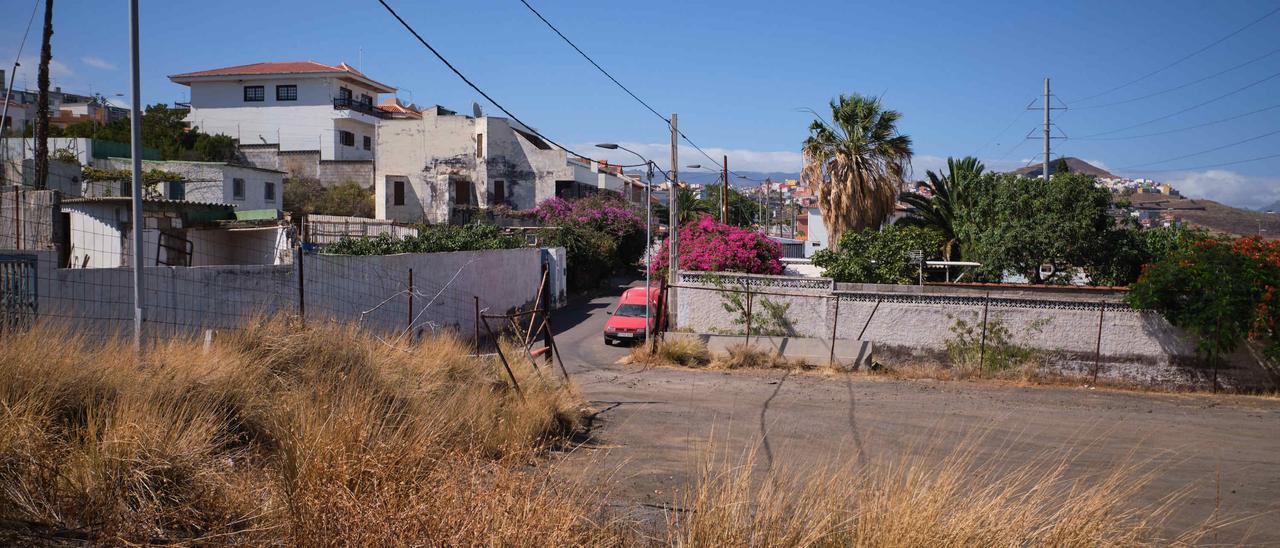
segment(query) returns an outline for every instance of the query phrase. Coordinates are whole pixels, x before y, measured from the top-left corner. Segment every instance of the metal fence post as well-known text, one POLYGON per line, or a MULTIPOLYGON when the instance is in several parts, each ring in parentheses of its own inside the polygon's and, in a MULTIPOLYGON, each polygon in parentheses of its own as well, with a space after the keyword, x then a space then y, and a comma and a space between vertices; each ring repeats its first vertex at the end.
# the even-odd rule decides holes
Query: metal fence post
POLYGON ((480 330, 481 316, 479 298, 478 296, 473 296, 474 300, 474 342, 475 352, 477 356, 480 354, 480 330))
POLYGON ((980 349, 979 369, 985 368, 985 343, 987 331, 989 299, 989 291, 984 297, 982 320, 982 325, 980 349))
POLYGON ((833 296, 834 302, 834 310, 831 334, 831 340, 828 364, 834 364, 834 354, 836 342, 837 331, 839 312, 839 305, 840 301, 838 296, 833 296))
POLYGON ((746 290, 746 305, 745 310, 746 314, 746 318, 745 344, 750 345, 752 321, 752 295, 750 285, 747 285, 746 290))
POLYGON ((411 329, 414 321, 414 287, 413 270, 411 267, 408 271, 408 310, 406 330, 411 329))
POLYGON ((1092 384, 1096 384, 1100 366, 1100 350, 1103 325, 1103 318, 1106 308, 1106 301, 1102 301, 1100 306, 1096 344, 1095 351, 1095 360, 1092 373, 1092 384))
POLYGON ((301 241, 297 247, 297 251, 295 259, 297 268, 298 314, 300 320, 305 326, 305 283, 303 259, 304 253, 301 241))

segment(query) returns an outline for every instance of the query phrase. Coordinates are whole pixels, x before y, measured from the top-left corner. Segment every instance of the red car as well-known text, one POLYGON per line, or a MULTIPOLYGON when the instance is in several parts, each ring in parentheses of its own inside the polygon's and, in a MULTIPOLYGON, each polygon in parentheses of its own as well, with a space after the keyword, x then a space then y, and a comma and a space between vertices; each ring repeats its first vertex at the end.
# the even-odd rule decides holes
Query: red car
MULTIPOLYGON (((617 341, 643 341, 646 335, 645 324, 645 288, 638 287, 626 289, 620 298, 617 308, 613 310, 605 326, 603 335, 605 344, 610 345, 617 341)), ((659 287, 653 286, 650 290, 650 298, 649 321, 650 331, 656 330, 659 325, 659 318, 661 314, 660 297, 661 293, 659 287)))

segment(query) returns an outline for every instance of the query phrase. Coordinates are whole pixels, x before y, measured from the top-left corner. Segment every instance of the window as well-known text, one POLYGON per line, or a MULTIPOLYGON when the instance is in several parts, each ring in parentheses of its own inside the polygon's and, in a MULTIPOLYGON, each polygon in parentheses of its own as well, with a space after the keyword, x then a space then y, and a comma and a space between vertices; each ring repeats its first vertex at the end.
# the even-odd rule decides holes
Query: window
POLYGON ((495 180, 493 184, 493 205, 499 205, 505 203, 505 184, 503 180, 495 180))
POLYGON ((355 142, 353 133, 348 131, 343 130, 339 130, 339 136, 341 144, 345 146, 354 146, 355 142))
POLYGON ((276 85, 276 101, 297 101, 297 85, 276 85))
POLYGON ((233 199, 238 200, 245 200, 245 184, 243 179, 237 178, 233 178, 232 189, 233 199))
POLYGON ((482 134, 477 134, 476 143, 476 158, 483 158, 484 154, 484 134, 480 133, 482 134))
POLYGON ((185 184, 182 182, 169 182, 168 185, 167 199, 172 200, 185 200, 185 184))
POLYGON ((454 206, 469 206, 471 203, 471 186, 470 181, 459 179, 454 181, 454 206))
POLYGON ((264 101, 265 95, 264 86, 260 85, 254 86, 243 86, 244 102, 260 102, 264 101))
POLYGON ((365 150, 371 150, 371 136, 363 136, 362 141, 364 151, 365 150))
POLYGON ((264 200, 268 202, 275 202, 275 182, 264 182, 264 200))
POLYGON ((398 206, 404 205, 405 201, 405 182, 402 180, 397 180, 393 182, 393 205, 398 206))
POLYGON ((360 102, 370 107, 373 103, 372 97, 366 94, 360 94, 360 102))
POLYGON ((349 103, 352 97, 352 93, 350 89, 345 87, 339 87, 339 98, 344 102, 349 103))

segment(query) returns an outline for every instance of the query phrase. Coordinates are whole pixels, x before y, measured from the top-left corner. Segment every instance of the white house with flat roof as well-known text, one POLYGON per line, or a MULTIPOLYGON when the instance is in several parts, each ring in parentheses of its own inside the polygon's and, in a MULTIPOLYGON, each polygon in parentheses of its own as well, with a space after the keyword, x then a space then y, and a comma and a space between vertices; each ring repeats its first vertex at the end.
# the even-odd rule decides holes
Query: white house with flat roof
POLYGON ((395 88, 374 80, 345 63, 332 66, 312 61, 267 62, 170 75, 170 81, 190 87, 190 111, 185 121, 207 133, 229 135, 244 145, 278 145, 279 151, 318 151, 321 161, 369 161, 375 157, 376 131, 379 120, 391 118, 391 113, 378 107, 378 94, 394 93, 395 88))
POLYGON ((537 203, 552 197, 572 198, 604 190, 613 191, 638 200, 642 193, 633 189, 644 186, 637 178, 622 177, 621 168, 573 156, 536 135, 533 131, 513 121, 499 117, 460 115, 442 107, 436 106, 419 111, 420 117, 381 121, 378 137, 379 156, 374 160, 376 218, 410 223, 423 222, 436 223, 465 222, 474 212, 502 205, 519 210, 533 208, 537 203))

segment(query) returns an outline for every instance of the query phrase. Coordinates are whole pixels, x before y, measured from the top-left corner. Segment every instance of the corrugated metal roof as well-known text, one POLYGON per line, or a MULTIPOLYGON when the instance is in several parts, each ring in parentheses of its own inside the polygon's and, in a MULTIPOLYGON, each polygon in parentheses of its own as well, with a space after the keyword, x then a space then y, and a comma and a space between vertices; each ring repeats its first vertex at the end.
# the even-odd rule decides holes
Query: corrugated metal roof
MULTIPOLYGON (((144 205, 149 204, 156 205, 182 207, 181 206, 230 208, 234 209, 235 205, 231 204, 208 202, 200 202, 181 200, 175 200, 156 198, 143 198, 144 205)), ((111 196, 109 197, 70 198, 61 200, 61 204, 81 204, 104 203, 131 203, 133 198, 126 196, 111 196)))

